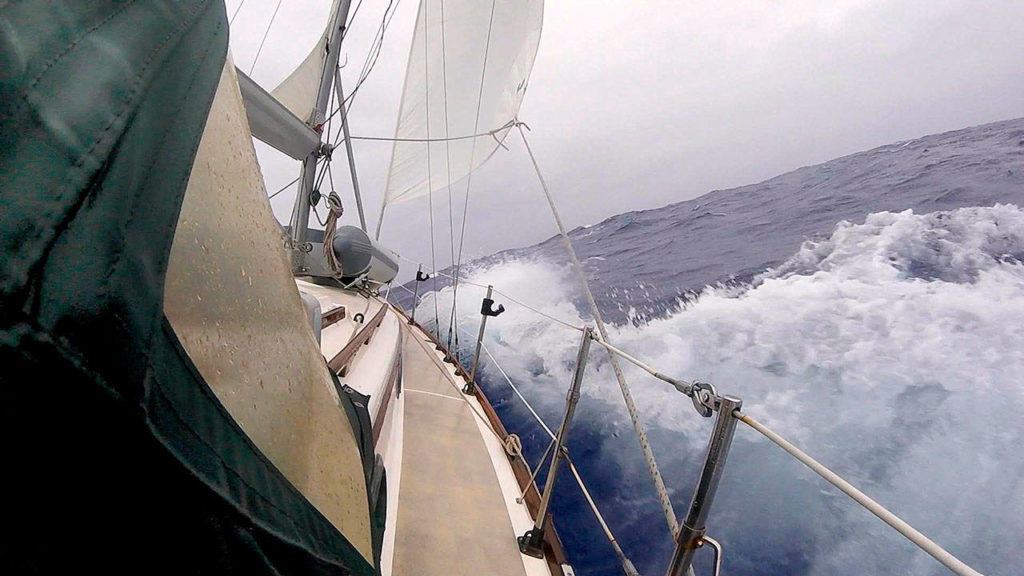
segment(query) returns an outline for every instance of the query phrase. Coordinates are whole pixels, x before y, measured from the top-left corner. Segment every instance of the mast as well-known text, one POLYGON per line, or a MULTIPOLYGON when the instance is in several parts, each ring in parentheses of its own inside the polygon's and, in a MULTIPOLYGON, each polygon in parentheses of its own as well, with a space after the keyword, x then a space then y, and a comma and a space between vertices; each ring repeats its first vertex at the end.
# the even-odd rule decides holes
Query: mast
MULTIPOLYGON (((317 159, 325 153, 323 144, 304 158, 301 171, 299 188, 290 220, 291 256, 293 274, 304 274, 308 272, 307 255, 312 252, 308 243, 308 221, 311 208, 310 195, 315 184, 317 159)), ((338 63, 342 38, 352 0, 340 0, 335 4, 336 10, 332 16, 331 33, 326 48, 326 56, 313 112, 307 122, 312 127, 316 127, 323 123, 326 117, 326 109, 334 81, 334 74, 338 63)))

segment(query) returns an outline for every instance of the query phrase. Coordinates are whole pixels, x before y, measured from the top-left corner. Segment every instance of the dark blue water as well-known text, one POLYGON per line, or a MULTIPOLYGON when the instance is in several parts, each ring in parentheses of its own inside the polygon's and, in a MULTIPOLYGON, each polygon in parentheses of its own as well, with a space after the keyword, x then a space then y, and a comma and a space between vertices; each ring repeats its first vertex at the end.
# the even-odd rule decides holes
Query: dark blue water
MULTIPOLYGON (((1018 119, 893 144, 798 170, 752 185, 720 191, 658 209, 622 214, 570 233, 604 315, 617 326, 612 339, 678 377, 705 379, 745 398, 748 408, 986 574, 1014 574, 1024 541, 1024 464, 1018 453, 1024 434, 1019 411, 1024 405, 1019 376, 1024 370, 1024 211, 1024 122, 1018 119), (997 429, 986 424, 997 417, 1004 425, 997 429)), ((724 544, 726 574, 941 574, 943 569, 749 430, 740 430, 707 531, 724 544)), ((570 443, 572 454, 627 553, 644 575, 662 573, 673 546, 605 356, 596 349, 570 443)), ((551 426, 558 422, 576 344, 574 335, 509 304, 510 312, 489 324, 487 343, 551 426)), ((711 423, 696 416, 687 399, 633 372, 630 379, 678 515, 685 513, 711 423)), ((534 246, 500 253, 470 264, 468 277, 491 283, 559 317, 589 321, 558 238, 534 246)), ((613 554, 570 476, 561 477, 554 507, 557 528, 578 575, 621 574, 613 554)), ((548 441, 493 368, 485 365, 482 383, 508 427, 521 435, 532 463, 540 456, 548 441)), ((468 290, 459 292, 460 320, 474 333, 480 295, 468 290)), ((450 288, 437 297, 442 307, 450 306, 450 288)))

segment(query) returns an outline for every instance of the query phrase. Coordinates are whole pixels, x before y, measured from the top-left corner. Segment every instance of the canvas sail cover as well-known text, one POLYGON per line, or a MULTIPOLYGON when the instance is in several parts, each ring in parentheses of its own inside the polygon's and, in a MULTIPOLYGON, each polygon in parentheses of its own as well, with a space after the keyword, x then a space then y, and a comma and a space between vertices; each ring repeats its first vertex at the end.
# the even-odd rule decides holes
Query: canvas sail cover
POLYGON ((325 25, 324 33, 307 56, 270 94, 282 104, 297 117, 304 121, 311 121, 326 59, 329 37, 334 19, 337 12, 339 0, 334 0, 325 25))
MULTIPOLYGON (((180 219, 188 189, 203 195, 195 176, 229 194, 245 186, 247 194, 263 193, 228 52, 228 18, 221 0, 156 0, 124 3, 54 0, 5 3, 0 11, 0 252, 0 447, 5 463, 4 541, 0 546, 0 574, 261 574, 374 576, 379 570, 296 485, 239 424, 204 377, 169 320, 164 298, 173 239, 180 233, 194 234, 194 225, 180 219), (249 174, 233 183, 240 163, 249 174)), ((328 404, 338 427, 348 418, 360 447, 351 477, 366 485, 372 464, 371 436, 352 400, 340 394, 328 404)), ((218 196, 216 215, 260 209, 269 221, 267 201, 218 196)), ((308 344, 329 380, 314 383, 341 388, 307 334, 308 344)), ((234 327, 263 315, 252 309, 231 319, 234 327)), ((368 508, 364 489, 352 491, 352 503, 368 508)), ((225 245, 211 242, 198 248, 218 252, 225 245)), ((264 255, 286 267, 282 253, 264 255)))
POLYGON ((396 141, 393 146, 384 200, 389 204, 425 195, 462 179, 485 162, 496 150, 509 131, 521 105, 538 48, 543 20, 543 0, 421 0, 410 52, 395 138, 416 140, 449 139, 435 142, 396 141))

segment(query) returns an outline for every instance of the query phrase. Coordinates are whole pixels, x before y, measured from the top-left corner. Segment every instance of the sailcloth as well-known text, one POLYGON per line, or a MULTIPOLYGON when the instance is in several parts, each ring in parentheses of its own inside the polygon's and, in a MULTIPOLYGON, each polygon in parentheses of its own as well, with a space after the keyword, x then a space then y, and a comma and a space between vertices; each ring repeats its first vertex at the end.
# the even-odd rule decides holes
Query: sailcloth
POLYGON ((390 204, 425 195, 462 179, 485 162, 496 150, 509 131, 522 103, 539 44, 543 18, 543 0, 421 0, 409 58, 395 138, 410 140, 444 139, 436 142, 398 141, 394 142, 385 193, 385 203, 390 204))
POLYGON ((312 118, 321 81, 321 77, 325 64, 328 44, 333 22, 337 11, 339 0, 334 0, 328 15, 328 20, 323 34, 306 58, 275 88, 271 91, 271 95, 275 98, 297 117, 305 121, 315 124, 322 121, 322 118, 312 118))

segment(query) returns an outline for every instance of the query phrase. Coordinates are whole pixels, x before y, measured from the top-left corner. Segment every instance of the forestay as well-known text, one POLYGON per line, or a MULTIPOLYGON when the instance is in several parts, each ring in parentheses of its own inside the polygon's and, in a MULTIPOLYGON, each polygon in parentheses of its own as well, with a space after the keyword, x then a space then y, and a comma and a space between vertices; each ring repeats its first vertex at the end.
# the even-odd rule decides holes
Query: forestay
POLYGON ((511 128, 524 96, 539 44, 543 18, 543 0, 421 0, 412 42, 385 193, 385 203, 389 204, 425 195, 462 179, 485 162, 496 150, 511 128))

